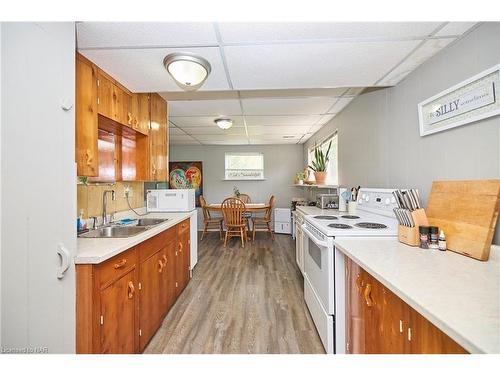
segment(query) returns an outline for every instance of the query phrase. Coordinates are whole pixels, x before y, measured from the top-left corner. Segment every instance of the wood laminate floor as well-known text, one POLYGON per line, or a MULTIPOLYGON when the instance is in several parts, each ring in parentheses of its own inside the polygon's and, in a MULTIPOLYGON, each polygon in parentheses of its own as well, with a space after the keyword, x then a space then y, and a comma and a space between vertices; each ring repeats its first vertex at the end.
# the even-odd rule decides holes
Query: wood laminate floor
POLYGON ((258 233, 255 243, 248 243, 242 249, 237 238, 231 239, 226 249, 218 239, 218 233, 211 233, 199 242, 199 260, 190 282, 164 320, 161 327, 143 353, 321 353, 325 353, 303 298, 303 279, 295 263, 295 248, 293 240, 287 235, 276 235, 273 242, 266 233, 258 233))

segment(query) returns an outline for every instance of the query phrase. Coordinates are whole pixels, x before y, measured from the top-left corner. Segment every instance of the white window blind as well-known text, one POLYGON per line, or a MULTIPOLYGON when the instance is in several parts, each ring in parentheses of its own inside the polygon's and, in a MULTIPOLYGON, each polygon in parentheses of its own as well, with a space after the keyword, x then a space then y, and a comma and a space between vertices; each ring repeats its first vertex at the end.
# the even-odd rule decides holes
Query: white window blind
MULTIPOLYGON (((332 143, 329 156, 329 162, 327 168, 327 177, 326 181, 325 181, 327 185, 338 185, 338 141, 337 132, 336 132, 319 143, 315 144, 321 148, 325 154, 329 146, 330 140, 332 143)), ((314 145, 308 149, 308 165, 311 165, 312 160, 314 160, 314 151, 315 147, 314 145)), ((314 172, 310 169, 311 173, 314 172)), ((314 174, 311 175, 314 176, 314 174)))
POLYGON ((230 180, 257 180, 264 179, 264 155, 261 153, 225 153, 225 179, 230 180))

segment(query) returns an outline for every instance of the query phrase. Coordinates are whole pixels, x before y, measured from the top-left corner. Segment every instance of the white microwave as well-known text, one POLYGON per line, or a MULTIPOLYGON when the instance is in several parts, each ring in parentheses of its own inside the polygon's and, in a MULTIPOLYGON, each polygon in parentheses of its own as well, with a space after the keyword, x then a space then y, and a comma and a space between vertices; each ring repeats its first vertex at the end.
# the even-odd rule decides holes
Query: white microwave
POLYGON ((187 212, 195 210, 195 189, 159 189, 157 190, 148 190, 147 193, 146 202, 147 212, 187 212))

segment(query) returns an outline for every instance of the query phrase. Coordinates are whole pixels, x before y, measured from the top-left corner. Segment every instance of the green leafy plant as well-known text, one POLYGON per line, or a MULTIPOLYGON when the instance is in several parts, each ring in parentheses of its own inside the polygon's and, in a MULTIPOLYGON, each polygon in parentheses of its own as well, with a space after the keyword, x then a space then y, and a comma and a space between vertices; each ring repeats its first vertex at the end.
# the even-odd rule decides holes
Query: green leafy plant
POLYGON ((234 186, 233 191, 235 196, 238 197, 240 196, 240 192, 238 187, 236 186, 234 186))
POLYGON ((296 175, 296 179, 299 180, 305 180, 306 177, 304 172, 298 172, 296 175))
POLYGON ((332 142, 330 141, 326 152, 325 154, 321 148, 322 147, 316 147, 315 145, 314 153, 315 159, 310 163, 313 165, 309 165, 309 168, 313 170, 315 172, 322 172, 326 171, 328 165, 329 159, 329 155, 332 142))

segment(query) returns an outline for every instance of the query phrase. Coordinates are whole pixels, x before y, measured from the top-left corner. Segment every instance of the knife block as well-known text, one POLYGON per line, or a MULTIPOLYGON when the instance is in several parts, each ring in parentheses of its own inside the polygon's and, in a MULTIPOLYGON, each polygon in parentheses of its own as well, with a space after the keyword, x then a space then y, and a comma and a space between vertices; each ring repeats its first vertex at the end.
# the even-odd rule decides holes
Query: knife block
POLYGON ((425 211, 423 208, 410 212, 415 226, 413 227, 409 227, 401 225, 398 226, 398 240, 403 243, 412 246, 416 247, 420 246, 420 241, 419 226, 428 226, 429 224, 425 211))

